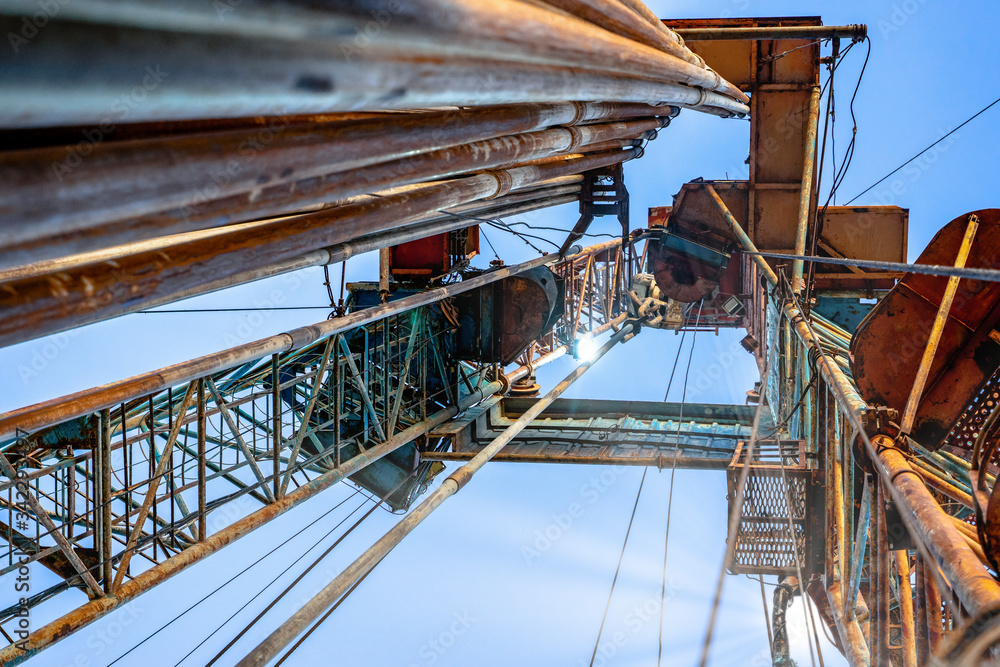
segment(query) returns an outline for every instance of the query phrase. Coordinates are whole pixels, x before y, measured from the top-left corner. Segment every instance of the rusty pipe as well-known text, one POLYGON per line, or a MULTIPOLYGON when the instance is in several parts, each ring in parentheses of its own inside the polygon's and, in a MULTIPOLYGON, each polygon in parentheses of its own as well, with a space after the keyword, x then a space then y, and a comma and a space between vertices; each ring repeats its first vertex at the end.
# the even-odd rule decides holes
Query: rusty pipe
MULTIPOLYGON (((154 299, 146 305, 146 309, 287 273, 305 268, 339 263, 355 256, 382 248, 466 227, 478 223, 465 217, 457 217, 453 215, 431 216, 424 221, 383 232, 363 236, 349 242, 310 252, 298 257, 268 265, 261 268, 234 274, 219 280, 199 285, 182 292, 154 299)), ((550 193, 544 190, 533 193, 538 198, 522 200, 525 203, 512 203, 497 207, 483 206, 478 208, 465 206, 447 210, 478 217, 504 217, 578 201, 580 186, 565 186, 561 188, 552 188, 550 193)), ((122 315, 135 311, 124 305, 118 314, 122 315)), ((500 202, 509 198, 518 199, 515 194, 494 201, 500 202)))
MULTIPOLYGON (((813 186, 820 100, 820 86, 813 86, 810 95, 805 131, 803 171, 801 180, 797 227, 795 241, 795 254, 801 256, 805 255, 806 241, 811 214, 814 210, 813 197, 813 186)), ((803 274, 804 264, 801 259, 793 260, 791 282, 793 291, 801 293, 803 286, 803 274)))
MULTIPOLYGON (((448 213, 479 217, 505 217, 577 200, 581 189, 582 175, 544 181, 543 187, 521 188, 494 200, 474 202, 450 208, 438 213, 428 214, 409 224, 383 232, 361 236, 353 240, 311 253, 316 258, 306 262, 300 259, 274 264, 258 272, 240 273, 226 279, 210 289, 200 286, 189 292, 178 295, 179 299, 309 266, 317 266, 335 263, 377 249, 476 224, 474 220, 464 219, 448 213)), ((155 250, 170 252, 170 247, 185 242, 210 238, 219 233, 217 228, 163 237, 35 263, 0 271, 0 283, 79 269, 96 263, 114 261, 144 252, 155 250)), ((253 229, 258 223, 239 223, 227 227, 227 232, 239 229, 253 229)), ((370 201, 370 198, 356 197, 352 201, 370 201)))
POLYGON ((841 611, 844 606, 841 582, 838 580, 826 586, 826 593, 831 606, 834 621, 843 644, 845 655, 852 666, 857 667, 870 667, 870 652, 858 619, 852 614, 850 619, 845 618, 841 611))
POLYGON ((928 490, 921 477, 909 464, 890 437, 876 434, 870 441, 868 452, 884 482, 892 488, 892 494, 902 517, 913 535, 925 545, 971 616, 977 617, 986 612, 1000 609, 1000 588, 962 535, 928 490))
POLYGON ((539 165, 487 171, 474 176, 435 183, 363 202, 253 225, 253 229, 222 230, 207 243, 196 241, 173 246, 170 255, 158 250, 136 255, 108 266, 90 266, 38 280, 32 279, 5 283, 0 302, 7 317, 0 321, 0 347, 101 320, 120 312, 125 302, 135 311, 170 294, 181 293, 240 272, 251 271, 366 234, 382 231, 420 218, 427 213, 467 203, 497 198, 518 187, 621 162, 637 154, 635 149, 539 165))
MULTIPOLYGON (((588 24, 514 0, 485 2, 428 0, 401 4, 409 16, 397 16, 362 50, 353 44, 352 20, 362 31, 371 18, 360 2, 353 5, 363 15, 355 19, 338 12, 304 10, 301 4, 281 15, 283 30, 296 32, 296 39, 276 39, 274 10, 259 15, 247 5, 230 14, 223 33, 210 30, 220 24, 211 5, 153 2, 130 5, 130 11, 95 13, 95 5, 65 7, 1 75, 0 123, 10 128, 61 125, 113 125, 119 118, 107 108, 117 95, 127 96, 142 79, 150 63, 158 63, 158 82, 151 82, 143 103, 129 108, 129 122, 362 110, 562 101, 569 99, 669 103, 694 95, 694 105, 728 108, 735 114, 748 114, 746 96, 712 71, 588 24), (46 73, 73 71, 79 54, 95 43, 114 42, 115 48, 89 65, 87 77, 53 77, 46 73), (61 104, 50 104, 45 93, 58 94, 61 104), (89 16, 77 21, 81 9, 89 16)), ((19 30, 19 17, 0 16, 0 32, 19 30)))
MULTIPOLYGON (((498 136, 405 155, 407 143, 390 132, 388 147, 403 156, 344 169, 358 149, 348 136, 343 159, 339 162, 312 146, 318 139, 312 134, 287 136, 276 156, 260 164, 239 151, 214 154, 215 143, 196 137, 186 142, 206 146, 191 150, 203 159, 186 161, 172 169, 156 170, 155 161, 170 163, 168 149, 129 149, 133 143, 109 144, 117 152, 91 167, 89 161, 72 173, 83 172, 75 182, 55 183, 35 172, 53 168, 52 151, 27 151, 32 161, 11 159, 0 167, 0 173, 19 185, 0 195, 0 269, 111 246, 283 214, 367 192, 547 157, 616 139, 632 138, 665 125, 668 119, 648 119, 554 128, 498 136), (220 178, 236 181, 225 189, 213 185, 220 178), (313 168, 292 168, 297 164, 319 160, 313 168), (241 177, 230 179, 224 164, 241 177), (267 187, 261 187, 260 179, 266 179, 267 187)), ((429 135, 422 145, 428 145, 443 126, 404 126, 410 134, 429 135)), ((597 107, 564 105, 576 110, 578 116, 594 116, 611 105, 597 107)), ((340 141, 330 140, 319 147, 334 155, 340 141)), ((480 132, 498 128, 482 121, 480 132)), ((449 117, 450 124, 461 124, 461 117, 449 117)), ((223 141, 219 151, 235 147, 223 141)), ((366 129, 359 137, 371 140, 366 129)), ((537 112, 530 119, 539 123, 537 112)))
MULTIPOLYGON (((546 255, 523 263, 502 268, 465 281, 458 282, 375 307, 362 310, 339 318, 296 329, 96 388, 79 392, 0 415, 0 439, 16 437, 18 431, 31 432, 151 394, 210 374, 219 372, 272 355, 300 348, 328 336, 420 306, 431 304, 452 296, 558 260, 557 255, 546 255)), ((603 252, 620 246, 620 240, 615 239, 586 248, 575 255, 583 256, 603 252)))
POLYGON ((705 67, 705 61, 689 49, 674 35, 658 20, 651 22, 647 20, 632 8, 615 0, 544 0, 549 4, 604 29, 626 38, 631 39, 674 56, 698 67, 705 67))
POLYGON ((442 484, 372 546, 238 663, 239 667, 264 666, 363 577, 372 570, 409 534, 428 516, 444 502, 464 487, 473 476, 548 406, 633 329, 632 323, 627 323, 597 351, 592 360, 584 361, 543 397, 537 401, 521 416, 470 461, 450 475, 442 484))

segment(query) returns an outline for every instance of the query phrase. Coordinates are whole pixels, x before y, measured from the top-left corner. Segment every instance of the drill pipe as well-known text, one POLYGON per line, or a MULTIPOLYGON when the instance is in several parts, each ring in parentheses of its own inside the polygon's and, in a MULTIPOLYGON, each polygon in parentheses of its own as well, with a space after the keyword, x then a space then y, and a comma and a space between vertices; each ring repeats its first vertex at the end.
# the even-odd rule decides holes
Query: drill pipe
POLYGON ((174 245, 169 255, 160 248, 104 265, 92 265, 40 279, 17 280, 5 283, 0 302, 7 316, 0 323, 0 347, 105 319, 120 311, 124 303, 137 310, 170 294, 178 294, 241 272, 258 270, 278 262, 297 258, 308 252, 415 221, 428 213, 479 200, 496 198, 516 187, 615 164, 634 156, 637 148, 548 164, 497 170, 411 189, 366 201, 261 223, 251 229, 223 230, 212 238, 174 245))
MULTIPOLYGON (((537 129, 543 123, 595 118, 624 112, 615 105, 561 105, 554 111, 539 104, 522 113, 499 108, 496 118, 448 114, 416 124, 405 114, 398 128, 379 122, 342 123, 324 132, 298 128, 288 136, 276 135, 272 147, 254 153, 245 133, 209 140, 203 136, 108 144, 106 150, 54 182, 51 171, 65 148, 22 151, 0 158, 0 179, 12 185, 0 195, 0 269, 114 245, 293 212, 301 208, 386 187, 436 179, 471 170, 490 168, 574 150, 586 145, 639 136, 664 126, 669 120, 653 118, 579 126, 537 129), (468 119, 474 130, 451 131, 468 119), (529 126, 531 131, 506 133, 504 129, 529 126), (373 137, 372 133, 389 135, 384 141, 373 137), (465 142, 476 135, 495 135, 465 142)), ((646 107, 649 113, 671 114, 674 110, 646 107)), ((624 109, 636 113, 642 105, 629 105, 624 109)))

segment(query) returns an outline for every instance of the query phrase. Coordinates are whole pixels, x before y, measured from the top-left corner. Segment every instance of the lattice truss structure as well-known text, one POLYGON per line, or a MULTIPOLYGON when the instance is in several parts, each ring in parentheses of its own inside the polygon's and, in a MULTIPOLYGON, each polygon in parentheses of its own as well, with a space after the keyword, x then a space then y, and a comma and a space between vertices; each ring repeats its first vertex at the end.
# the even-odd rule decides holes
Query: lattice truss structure
MULTIPOLYGON (((358 326, 335 327, 335 332, 300 348, 275 354, 258 354, 221 372, 197 373, 199 359, 185 365, 195 377, 152 393, 141 389, 156 373, 112 385, 102 398, 122 397, 113 405, 69 419, 58 418, 78 408, 72 397, 45 405, 28 416, 35 423, 56 422, 6 440, 1 446, 4 465, 22 471, 0 484, 3 576, 10 578, 26 563, 39 562, 63 581, 31 596, 33 608, 64 591, 78 589, 96 601, 110 593, 127 600, 338 481, 349 479, 401 513, 445 465, 421 456, 419 449, 449 450, 450 439, 426 438, 429 431, 490 394, 482 390, 500 377, 497 365, 453 361, 450 354, 452 324, 441 313, 441 303, 429 303, 382 317, 366 316, 368 309, 356 310, 343 319, 368 319, 358 326), (26 501, 39 511, 21 512, 26 501)), ((535 364, 569 351, 573 336, 600 333, 625 320, 623 295, 632 267, 618 242, 610 242, 555 264, 554 271, 577 283, 566 299, 567 313, 587 313, 582 322, 561 320, 544 340, 527 351, 523 361, 535 364)), ((8 623, 21 607, 16 605, 0 612, 8 623)), ((26 416, 23 411, 9 414, 4 427, 26 416)))

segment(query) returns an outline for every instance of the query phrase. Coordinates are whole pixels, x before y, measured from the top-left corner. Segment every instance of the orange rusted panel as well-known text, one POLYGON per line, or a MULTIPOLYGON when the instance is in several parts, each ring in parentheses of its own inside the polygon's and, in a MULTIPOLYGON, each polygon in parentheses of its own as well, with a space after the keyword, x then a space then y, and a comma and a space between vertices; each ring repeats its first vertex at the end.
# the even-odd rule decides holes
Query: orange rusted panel
MULTIPOLYGON (((1000 365, 1000 335, 995 331, 1000 324, 1000 283, 961 279, 927 383, 911 436, 929 448, 938 448, 974 398, 1000 365)), ((903 412, 934 320, 947 283, 947 277, 908 273, 872 311, 859 327, 852 341, 852 370, 862 396, 872 405, 883 405, 903 412)), ((1000 266, 1000 208, 975 211, 980 223, 967 263, 968 267, 993 268, 1000 266)), ((938 233, 917 260, 918 264, 953 265, 970 216, 966 213, 952 221, 938 233)))
MULTIPOLYGON (((848 207, 828 207, 822 227, 822 236, 817 250, 820 255, 892 262, 906 262, 908 210, 894 206, 848 207)), ((889 289, 895 284, 895 279, 885 272, 862 269, 849 269, 843 266, 816 264, 816 288, 820 290, 856 290, 889 289)))

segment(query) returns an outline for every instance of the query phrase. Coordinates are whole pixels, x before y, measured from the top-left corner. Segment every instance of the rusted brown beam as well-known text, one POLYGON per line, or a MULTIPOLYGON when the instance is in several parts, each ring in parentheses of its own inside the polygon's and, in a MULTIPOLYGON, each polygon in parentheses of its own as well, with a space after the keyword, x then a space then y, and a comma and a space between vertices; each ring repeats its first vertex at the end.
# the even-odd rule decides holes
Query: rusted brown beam
POLYGON ((875 496, 872 515, 874 529, 871 541, 872 553, 870 576, 873 588, 874 606, 872 617, 874 622, 871 630, 872 664, 878 667, 891 667, 890 656, 890 580, 891 574, 885 510, 885 493, 879 479, 875 483, 875 496))
MULTIPOLYGON (((805 254, 808 228, 811 217, 810 213, 814 211, 815 205, 813 200, 815 165, 819 114, 820 90, 819 86, 812 86, 805 129, 803 169, 800 187, 798 218, 795 241, 795 254, 801 256, 805 254)), ((793 290, 800 293, 803 288, 803 269, 804 265, 802 260, 793 261, 791 282, 793 290)))
POLYGON ((757 40, 802 39, 823 40, 836 38, 862 40, 867 36, 867 26, 862 24, 853 24, 844 26, 791 26, 769 27, 729 27, 707 28, 675 28, 674 31, 686 41, 711 40, 757 40))
POLYGON ((904 667, 918 667, 916 652, 916 645, 913 592, 910 575, 909 552, 905 550, 898 550, 894 552, 894 556, 899 576, 899 610, 901 626, 902 646, 902 651, 904 662, 904 667))
POLYGON ((241 272, 251 271, 366 234, 386 230, 417 219, 431 212, 467 203, 501 196, 516 187, 615 164, 635 156, 635 149, 525 167, 514 167, 429 185, 322 211, 266 222, 232 231, 223 230, 206 242, 201 240, 173 246, 169 254, 158 249, 115 262, 113 267, 98 266, 69 271, 41 280, 10 281, 0 293, 0 306, 7 316, 0 321, 0 347, 94 322, 119 314, 124 303, 137 310, 166 295, 181 293, 241 272))

